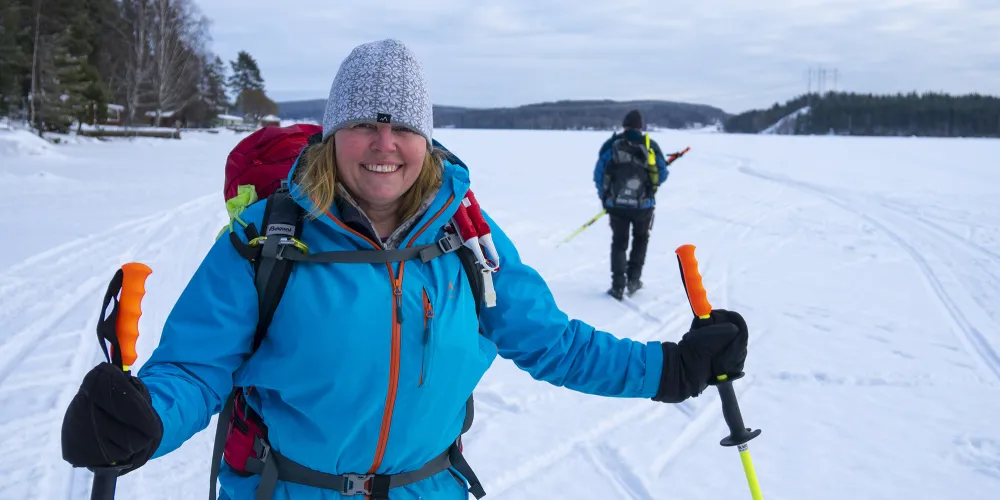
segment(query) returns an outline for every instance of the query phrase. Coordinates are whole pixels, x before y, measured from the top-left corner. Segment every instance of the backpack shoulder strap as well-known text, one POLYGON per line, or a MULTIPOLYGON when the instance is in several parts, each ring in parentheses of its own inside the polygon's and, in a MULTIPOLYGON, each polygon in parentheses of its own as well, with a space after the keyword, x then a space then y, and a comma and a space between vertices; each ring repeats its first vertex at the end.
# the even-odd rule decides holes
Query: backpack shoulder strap
MULTIPOLYGON (((277 258, 280 251, 280 238, 267 236, 288 236, 298 239, 301 235, 303 212, 290 196, 287 186, 283 184, 266 199, 262 222, 263 234, 259 234, 252 223, 246 226, 245 231, 249 240, 264 238, 260 253, 252 258, 255 276, 255 284, 258 294, 258 320, 251 349, 251 354, 258 349, 267 332, 292 270, 293 260, 277 258)), ((224 404, 217 421, 210 473, 210 500, 217 500, 217 482, 236 396, 242 388, 234 387, 224 404)), ((230 231, 230 239, 241 255, 250 250, 234 233, 230 231)))
POLYGON ((655 151, 651 146, 651 140, 648 133, 644 134, 645 148, 647 155, 647 167, 649 171, 650 181, 655 191, 659 183, 659 173, 656 161, 656 156, 655 151))
POLYGON ((271 322, 275 311, 280 301, 291 272, 294 261, 278 257, 283 250, 281 237, 298 239, 301 235, 303 216, 302 210, 292 198, 286 185, 284 184, 267 198, 262 224, 262 237, 264 238, 259 257, 254 263, 255 283, 258 293, 258 321, 251 352, 256 351, 262 341, 271 322))
POLYGON ((461 246, 455 251, 461 261, 468 280, 473 292, 477 318, 479 317, 481 306, 484 300, 485 290, 485 285, 482 270, 479 266, 475 255, 469 247, 461 246))

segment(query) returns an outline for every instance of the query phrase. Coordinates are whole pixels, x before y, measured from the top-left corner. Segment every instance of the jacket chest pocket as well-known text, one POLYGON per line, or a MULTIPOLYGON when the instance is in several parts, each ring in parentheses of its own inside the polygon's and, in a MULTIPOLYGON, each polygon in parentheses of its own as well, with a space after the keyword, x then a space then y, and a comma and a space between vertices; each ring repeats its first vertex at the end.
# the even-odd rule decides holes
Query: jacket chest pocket
POLYGON ((423 388, 445 385, 449 385, 459 379, 475 374, 480 368, 482 354, 478 322, 473 304, 460 298, 453 298, 449 295, 435 295, 433 289, 423 288, 421 292, 421 304, 422 318, 417 324, 420 328, 419 338, 420 346, 419 371, 417 386, 423 388))

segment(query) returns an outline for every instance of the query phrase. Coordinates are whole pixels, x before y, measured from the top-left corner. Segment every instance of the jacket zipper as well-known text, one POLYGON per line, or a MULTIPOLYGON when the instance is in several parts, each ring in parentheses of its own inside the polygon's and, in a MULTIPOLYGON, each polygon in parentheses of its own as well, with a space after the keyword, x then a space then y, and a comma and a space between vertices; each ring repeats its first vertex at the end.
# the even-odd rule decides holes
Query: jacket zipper
MULTIPOLYGON (((390 361, 390 373, 387 396, 374 460, 367 474, 375 474, 380 466, 383 459, 390 431, 391 423, 398 386, 400 355, 402 313, 402 285, 405 261, 400 262, 398 276, 393 271, 391 263, 386 264, 393 290, 393 302, 391 310, 392 318, 392 335, 390 361)), ((431 224, 440 217, 455 198, 453 193, 437 213, 415 233, 406 247, 410 247, 431 224)), ((379 245, 364 235, 351 228, 327 211, 326 215, 342 228, 352 233, 366 241, 376 249, 382 249, 379 245)))
POLYGON ((420 379, 418 386, 425 387, 429 385, 429 379, 431 367, 431 362, 433 358, 433 340, 431 322, 434 315, 433 309, 427 293, 426 288, 423 288, 424 317, 423 348, 423 354, 420 379))

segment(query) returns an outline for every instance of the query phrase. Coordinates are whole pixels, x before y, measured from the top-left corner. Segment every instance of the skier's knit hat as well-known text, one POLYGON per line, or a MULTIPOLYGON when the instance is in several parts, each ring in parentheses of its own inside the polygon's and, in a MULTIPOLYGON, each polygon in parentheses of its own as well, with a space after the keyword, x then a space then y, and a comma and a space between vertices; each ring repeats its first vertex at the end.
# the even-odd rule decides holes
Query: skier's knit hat
POLYGON ((625 116, 622 124, 624 128, 631 129, 642 130, 644 126, 643 118, 639 110, 633 109, 628 112, 625 116))
POLYGON ((421 64, 414 53, 403 43, 394 39, 384 39, 359 45, 344 59, 332 84, 323 119, 323 139, 325 140, 338 129, 364 122, 377 122, 398 124, 408 127, 424 136, 430 148, 432 140, 433 110, 421 64))

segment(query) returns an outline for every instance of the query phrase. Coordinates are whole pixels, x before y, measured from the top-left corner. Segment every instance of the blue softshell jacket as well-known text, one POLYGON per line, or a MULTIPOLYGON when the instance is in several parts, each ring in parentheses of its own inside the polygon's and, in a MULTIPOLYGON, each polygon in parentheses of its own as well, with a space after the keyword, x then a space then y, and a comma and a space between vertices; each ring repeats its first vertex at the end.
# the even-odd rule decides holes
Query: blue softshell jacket
MULTIPOLYGON (((248 356, 259 311, 251 264, 239 255, 225 236, 213 245, 182 292, 165 323, 159 344, 137 375, 149 388, 153 406, 163 422, 164 436, 153 458, 165 456, 208 425, 235 385, 252 388, 248 402, 266 422, 272 447, 288 458, 317 471, 335 474, 376 472, 384 475, 415 470, 449 447, 460 434, 467 399, 498 354, 539 380, 585 393, 610 397, 652 398, 658 389, 663 359, 659 342, 640 342, 618 338, 562 313, 539 273, 521 261, 515 246, 484 208, 503 267, 494 275, 497 306, 483 309, 478 323, 471 289, 458 256, 450 253, 423 264, 420 260, 390 264, 296 264, 260 350, 248 356)), ((446 161, 440 193, 400 247, 436 242, 471 183, 466 168, 446 161)), ((371 249, 374 243, 346 226, 334 207, 326 216, 305 221, 301 238, 313 252, 371 249)), ((446 470, 426 480, 391 490, 391 499, 468 499, 467 486, 446 470)), ((222 461, 220 498, 252 500, 260 476, 240 477, 222 461)), ((273 499, 313 500, 360 497, 279 481, 273 499)), ((242 218, 260 228, 264 203, 250 205, 242 218)), ((312 208, 296 185, 290 184, 294 198, 306 209, 312 208)), ((489 478, 480 477, 488 492, 489 478)))
MULTIPOLYGON (((611 146, 616 139, 623 136, 628 140, 637 144, 645 144, 644 134, 636 130, 629 129, 620 134, 615 134, 603 143, 599 151, 593 174, 593 178, 599 199, 604 203, 605 208, 615 208, 623 210, 631 209, 627 207, 616 207, 608 200, 603 200, 603 186, 605 169, 611 157, 611 146)), ((654 151, 658 176, 657 187, 663 184, 669 175, 669 171, 665 156, 656 141, 651 139, 650 148, 654 151)), ((655 207, 655 197, 651 197, 648 201, 637 209, 647 209, 655 207)))

